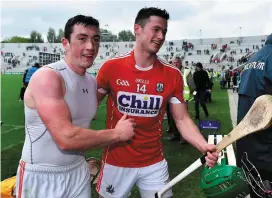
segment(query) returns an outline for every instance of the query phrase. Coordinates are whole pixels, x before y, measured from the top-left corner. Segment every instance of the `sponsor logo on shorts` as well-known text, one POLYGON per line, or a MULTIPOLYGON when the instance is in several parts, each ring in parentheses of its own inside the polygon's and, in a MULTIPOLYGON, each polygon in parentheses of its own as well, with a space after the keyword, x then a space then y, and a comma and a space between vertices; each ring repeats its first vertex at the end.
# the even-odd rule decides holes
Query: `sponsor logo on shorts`
POLYGON ((157 116, 162 105, 163 100, 163 96, 154 95, 142 94, 134 93, 119 91, 117 95, 118 110, 122 113, 126 113, 129 115, 134 116, 149 117, 153 117, 157 116))
POLYGON ((114 192, 114 187, 111 185, 110 185, 106 188, 106 192, 111 193, 109 194, 113 195, 115 191, 114 192))

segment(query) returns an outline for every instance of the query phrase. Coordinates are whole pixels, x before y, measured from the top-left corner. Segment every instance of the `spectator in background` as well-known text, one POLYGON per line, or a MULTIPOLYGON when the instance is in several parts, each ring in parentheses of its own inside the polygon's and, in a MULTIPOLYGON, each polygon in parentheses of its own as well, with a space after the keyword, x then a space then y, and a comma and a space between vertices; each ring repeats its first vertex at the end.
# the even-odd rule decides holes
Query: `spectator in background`
POLYGON ((211 103, 212 101, 212 89, 214 84, 213 81, 213 77, 211 76, 210 75, 209 80, 207 86, 205 100, 206 103, 211 103))
POLYGON ((196 70, 193 76, 195 85, 196 87, 196 95, 194 96, 195 102, 195 119, 200 119, 199 112, 199 102, 202 107, 206 117, 210 116, 209 115, 208 110, 205 103, 205 95, 207 87, 209 82, 209 78, 207 72, 203 70, 203 67, 201 63, 199 62, 197 63, 196 64, 196 70))
POLYGON ((23 76, 23 85, 20 90, 19 98, 19 102, 20 101, 24 100, 24 95, 26 88, 25 81, 26 75, 28 71, 28 69, 26 69, 23 76))
POLYGON ((234 71, 233 77, 232 78, 233 86, 237 86, 238 75, 239 75, 237 71, 234 71))
POLYGON ((230 70, 227 70, 225 74, 225 78, 227 82, 228 89, 230 89, 231 75, 231 74, 230 70))
POLYGON ((23 82, 25 86, 26 87, 27 87, 32 76, 37 70, 41 67, 39 63, 35 63, 30 69, 26 70, 26 75, 24 75, 23 82))
POLYGON ((24 100, 24 94, 27 87, 32 76, 40 67, 41 66, 37 63, 36 63, 33 65, 34 66, 26 70, 25 71, 23 78, 23 85, 20 90, 19 98, 19 102, 20 101, 24 100))
MULTIPOLYGON (((168 102, 166 111, 167 113, 167 117, 169 128, 167 131, 168 134, 169 132, 169 139, 167 140, 171 141, 180 140, 180 134, 176 126, 176 124, 172 115, 170 111, 170 105, 168 102)), ((171 64, 180 70, 182 69, 182 61, 180 57, 177 56, 173 58, 170 64, 171 64)))

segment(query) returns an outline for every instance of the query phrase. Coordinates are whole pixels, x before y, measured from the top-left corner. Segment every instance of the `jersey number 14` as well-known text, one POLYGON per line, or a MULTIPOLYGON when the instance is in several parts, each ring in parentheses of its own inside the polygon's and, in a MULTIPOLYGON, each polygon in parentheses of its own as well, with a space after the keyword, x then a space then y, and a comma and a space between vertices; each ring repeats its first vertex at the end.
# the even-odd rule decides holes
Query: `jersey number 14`
POLYGON ((146 90, 146 85, 145 84, 141 86, 140 84, 137 84, 137 92, 141 92, 145 94, 146 90))

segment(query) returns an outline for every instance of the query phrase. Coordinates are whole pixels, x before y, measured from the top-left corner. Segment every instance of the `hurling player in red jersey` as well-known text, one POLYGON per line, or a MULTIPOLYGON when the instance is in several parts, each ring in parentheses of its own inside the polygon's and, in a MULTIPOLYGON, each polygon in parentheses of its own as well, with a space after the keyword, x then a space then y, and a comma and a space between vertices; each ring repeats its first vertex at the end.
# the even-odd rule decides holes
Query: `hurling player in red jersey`
MULTIPOLYGON (((208 166, 214 166, 218 158, 218 154, 214 145, 209 145, 200 133, 197 127, 191 119, 187 112, 183 97, 183 80, 180 71, 159 58, 156 54, 164 43, 167 30, 167 23, 169 16, 166 10, 151 7, 141 9, 135 19, 134 30, 136 37, 136 44, 134 50, 122 56, 106 61, 100 69, 97 77, 98 85, 98 100, 101 101, 108 93, 107 110, 107 128, 113 128, 116 124, 119 118, 125 113, 136 121, 135 136, 131 141, 119 144, 115 144, 105 147, 103 156, 102 165, 97 186, 97 191, 101 197, 108 198, 125 198, 129 196, 132 188, 136 184, 138 187, 142 198, 147 198, 154 197, 155 192, 161 189, 169 180, 168 168, 167 163, 164 157, 163 146, 160 140, 163 134, 162 127, 162 123, 167 104, 169 101, 172 114, 176 122, 177 127, 186 141, 187 141, 203 153, 209 152, 206 158, 208 166)), ((164 194, 164 197, 173 197, 171 189, 164 194)))

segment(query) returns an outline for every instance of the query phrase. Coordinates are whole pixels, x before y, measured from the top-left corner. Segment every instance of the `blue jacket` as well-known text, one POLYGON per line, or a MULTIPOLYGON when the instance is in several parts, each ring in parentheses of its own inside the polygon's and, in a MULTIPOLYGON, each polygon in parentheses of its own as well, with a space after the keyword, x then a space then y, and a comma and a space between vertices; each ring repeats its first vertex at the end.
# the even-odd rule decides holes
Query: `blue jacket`
MULTIPOLYGON (((255 55, 249 59, 247 64, 245 65, 244 70, 242 74, 241 79, 239 90, 239 96, 237 118, 237 124, 242 120, 253 104, 257 97, 266 94, 272 95, 272 34, 268 36, 268 37, 264 47, 258 51, 255 55)), ((244 152, 248 153, 249 160, 258 168, 256 169, 264 170, 272 172, 272 128, 267 129, 256 133, 254 133, 241 139, 237 143, 237 165, 241 167, 241 159, 244 152)))
POLYGON ((249 59, 246 65, 244 66, 244 70, 242 74, 241 81, 239 89, 239 94, 240 94, 256 98, 259 96, 266 94, 272 94, 272 34, 270 35, 269 35, 265 44, 263 48, 258 51, 255 55, 249 59))
POLYGON ((32 68, 28 69, 25 79, 25 83, 29 83, 30 80, 32 76, 38 69, 37 67, 30 67, 32 68))

